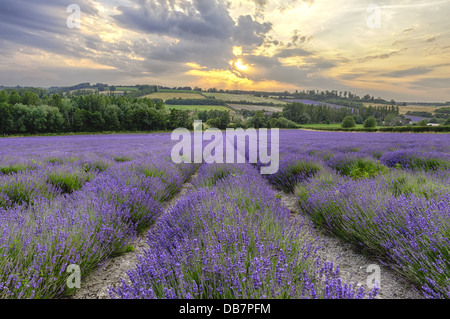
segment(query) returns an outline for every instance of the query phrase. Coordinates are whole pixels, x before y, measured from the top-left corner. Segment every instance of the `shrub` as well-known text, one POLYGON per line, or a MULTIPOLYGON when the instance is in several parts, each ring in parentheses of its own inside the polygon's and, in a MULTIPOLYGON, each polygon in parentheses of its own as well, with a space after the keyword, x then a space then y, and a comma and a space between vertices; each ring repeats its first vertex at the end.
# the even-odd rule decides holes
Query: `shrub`
POLYGON ((375 118, 372 116, 371 116, 365 120, 363 124, 363 127, 366 128, 375 128, 377 126, 377 122, 375 118))
POLYGON ((352 128, 356 126, 356 123, 353 117, 354 116, 349 115, 345 117, 341 124, 341 127, 344 128, 352 128))
POLYGON ((370 178, 375 176, 386 171, 387 170, 386 166, 382 165, 379 161, 367 156, 361 157, 361 154, 353 153, 347 153, 343 154, 339 154, 332 158, 328 161, 328 165, 342 175, 351 177, 354 179, 366 178, 370 178))

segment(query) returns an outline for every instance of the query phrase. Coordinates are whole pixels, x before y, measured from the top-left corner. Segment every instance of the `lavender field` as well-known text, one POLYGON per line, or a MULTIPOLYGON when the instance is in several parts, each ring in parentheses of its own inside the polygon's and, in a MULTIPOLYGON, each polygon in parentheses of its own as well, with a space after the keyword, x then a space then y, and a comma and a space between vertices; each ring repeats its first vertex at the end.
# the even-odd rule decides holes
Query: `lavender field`
POLYGON ((123 274, 123 281, 109 288, 110 297, 119 299, 154 298, 293 298, 356 299, 377 297, 378 287, 369 290, 341 281, 338 265, 322 260, 317 255, 318 239, 308 236, 311 227, 320 228, 347 242, 351 242, 416 285, 425 298, 450 298, 450 144, 447 134, 335 133, 288 130, 280 132, 280 170, 274 175, 260 175, 261 164, 173 164, 170 154, 174 143, 168 134, 150 134, 12 138, 0 139, 0 298, 57 298, 74 293, 66 286, 68 264, 80 265, 84 280, 107 260, 132 250, 130 244, 135 237, 144 233, 148 246, 134 269, 123 274), (311 219, 313 224, 295 218, 279 199, 279 191, 295 195, 303 214, 311 219), (178 192, 188 180, 194 187, 179 197, 178 192), (167 202, 174 198, 178 199, 166 209, 167 202))

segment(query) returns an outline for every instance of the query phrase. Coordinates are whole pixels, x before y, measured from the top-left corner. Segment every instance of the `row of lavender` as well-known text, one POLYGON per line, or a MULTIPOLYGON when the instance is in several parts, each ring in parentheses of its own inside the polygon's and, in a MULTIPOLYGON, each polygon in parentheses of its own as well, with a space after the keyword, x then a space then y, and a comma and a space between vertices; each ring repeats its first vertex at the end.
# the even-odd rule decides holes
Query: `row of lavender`
POLYGON ((80 266, 83 278, 108 258, 127 250, 129 244, 138 233, 153 224, 162 211, 164 203, 176 193, 195 170, 195 165, 177 165, 172 163, 170 156, 171 147, 170 135, 145 135, 58 137, 15 139, 4 139, 0 143, 0 298, 51 298, 72 292, 65 283, 69 275, 65 272, 68 265, 73 264, 80 266))
POLYGON ((291 218, 289 210, 283 206, 267 182, 254 167, 248 164, 235 165, 229 164, 203 164, 199 171, 199 176, 193 181, 195 189, 181 199, 161 217, 147 235, 148 248, 140 258, 136 268, 128 272, 129 281, 123 280, 119 286, 110 288, 110 297, 125 299, 148 298, 182 298, 187 299, 210 298, 261 298, 373 298, 377 293, 377 287, 366 295, 363 287, 356 287, 340 281, 338 268, 331 263, 322 263, 315 253, 317 247, 309 232, 310 225, 299 219, 291 218))
POLYGON ((344 133, 286 131, 281 134, 280 146, 281 161, 279 173, 268 176, 268 180, 278 188, 288 192, 294 192, 298 197, 302 210, 311 216, 315 224, 325 228, 336 236, 360 246, 417 284, 424 296, 431 298, 450 298, 450 146, 448 135, 344 133))

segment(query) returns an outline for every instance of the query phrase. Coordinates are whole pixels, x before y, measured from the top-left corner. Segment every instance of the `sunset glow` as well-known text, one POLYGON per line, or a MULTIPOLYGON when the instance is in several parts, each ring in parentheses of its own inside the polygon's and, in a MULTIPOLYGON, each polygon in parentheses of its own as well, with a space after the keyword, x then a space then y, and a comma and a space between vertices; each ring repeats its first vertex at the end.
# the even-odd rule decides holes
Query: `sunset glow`
POLYGON ((339 90, 409 101, 450 101, 450 21, 447 17, 450 7, 450 1, 409 0, 401 2, 390 0, 373 7, 356 0, 327 1, 323 0, 266 1, 252 0, 228 1, 146 0, 142 1, 126 0, 79 0, 81 11, 81 28, 67 28, 70 12, 65 11, 72 1, 1 1, 4 9, 1 13, 1 68, 0 85, 52 86, 57 83, 68 85, 84 82, 132 85, 141 84, 189 85, 193 87, 203 85, 207 89, 211 74, 222 74, 214 77, 216 87, 248 89, 289 90, 339 90), (26 11, 19 3, 27 2, 26 11), (33 68, 21 67, 31 63, 33 68), (36 65, 29 61, 42 61, 36 65), (80 69, 73 71, 75 65, 80 69))

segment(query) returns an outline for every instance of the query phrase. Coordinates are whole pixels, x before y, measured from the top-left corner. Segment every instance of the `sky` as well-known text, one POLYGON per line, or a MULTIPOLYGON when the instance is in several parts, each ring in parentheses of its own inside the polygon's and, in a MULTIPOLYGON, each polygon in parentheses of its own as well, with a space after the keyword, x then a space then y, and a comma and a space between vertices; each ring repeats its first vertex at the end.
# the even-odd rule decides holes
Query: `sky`
POLYGON ((406 101, 441 102, 450 101, 450 0, 401 0, 397 1, 359 0, 166 0, 0 0, 0 86, 69 86, 84 82, 123 85, 147 84, 173 87, 184 86, 210 88, 267 91, 324 90, 350 91, 359 95, 369 94, 389 100, 406 101))

